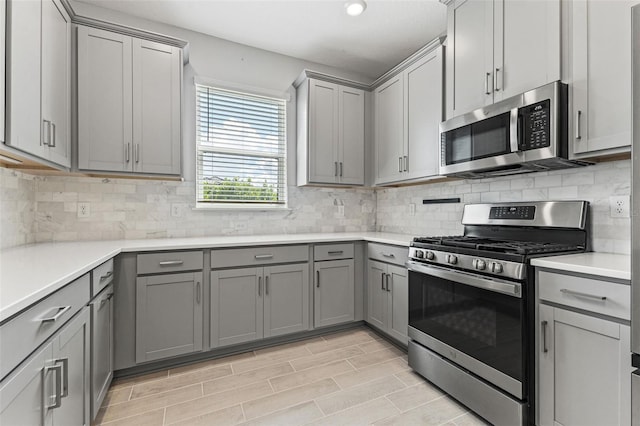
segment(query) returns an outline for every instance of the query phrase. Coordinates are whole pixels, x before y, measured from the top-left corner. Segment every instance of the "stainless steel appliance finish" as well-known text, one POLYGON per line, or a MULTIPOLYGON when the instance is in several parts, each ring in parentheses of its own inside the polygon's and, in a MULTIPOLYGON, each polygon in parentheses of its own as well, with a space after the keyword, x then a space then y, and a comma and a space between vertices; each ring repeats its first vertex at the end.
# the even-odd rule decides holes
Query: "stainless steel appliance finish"
MULTIPOLYGON (((504 261, 486 257, 474 256, 462 254, 452 254, 449 252, 438 250, 428 250, 415 247, 410 247, 409 252, 409 258, 417 260, 424 259, 428 260, 434 264, 449 265, 454 264, 461 269, 471 271, 475 270, 492 272, 496 275, 514 279, 523 279, 525 276, 525 269, 523 264, 518 262, 504 261)), ((415 269, 422 264, 415 262, 409 262, 407 265, 409 269, 415 269)))
POLYGON ((578 228, 583 229, 586 227, 587 209, 587 204, 580 201, 545 201, 543 202, 527 202, 503 204, 470 204, 465 206, 462 221, 462 225, 496 225, 519 226, 529 226, 549 228, 578 228), (534 213, 534 217, 530 219, 518 218, 490 218, 492 208, 514 208, 519 206, 531 206, 534 213))
MULTIPOLYGON (((633 51, 632 70, 633 109, 632 126, 632 211, 631 219, 632 231, 631 247, 632 251, 632 269, 631 274, 632 282, 631 329, 632 365, 640 370, 640 182, 640 46, 640 4, 632 7, 632 47, 633 51)), ((632 425, 640 424, 640 378, 636 373, 632 378, 632 425)))
POLYGON ((459 367, 421 345, 409 340, 408 347, 408 355, 409 363, 413 369, 437 385, 455 396, 478 414, 487 419, 491 419, 492 423, 497 426, 513 426, 521 423, 523 416, 524 404, 511 398, 484 382, 470 375, 459 367))
POLYGON ((559 81, 538 88, 443 122, 440 126, 441 147, 439 174, 475 178, 583 166, 591 163, 568 160, 567 113, 568 109, 567 96, 567 86, 559 81))

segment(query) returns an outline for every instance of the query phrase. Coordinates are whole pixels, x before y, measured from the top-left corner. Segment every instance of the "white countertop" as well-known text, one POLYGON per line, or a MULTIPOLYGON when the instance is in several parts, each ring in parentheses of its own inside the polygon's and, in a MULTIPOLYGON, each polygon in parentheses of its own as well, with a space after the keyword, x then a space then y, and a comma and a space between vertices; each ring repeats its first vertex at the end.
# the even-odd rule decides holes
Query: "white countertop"
POLYGON ((631 259, 629 255, 590 252, 586 253, 556 256, 544 258, 532 259, 532 266, 541 267, 562 271, 572 272, 604 277, 627 280, 631 280, 631 259))
POLYGON ((0 251, 0 322, 21 311, 113 257, 122 252, 218 248, 227 247, 329 242, 350 241, 368 241, 409 247, 412 236, 399 234, 368 232, 364 233, 328 233, 250 236, 218 236, 194 238, 128 240, 85 242, 43 243, 14 247, 0 251))

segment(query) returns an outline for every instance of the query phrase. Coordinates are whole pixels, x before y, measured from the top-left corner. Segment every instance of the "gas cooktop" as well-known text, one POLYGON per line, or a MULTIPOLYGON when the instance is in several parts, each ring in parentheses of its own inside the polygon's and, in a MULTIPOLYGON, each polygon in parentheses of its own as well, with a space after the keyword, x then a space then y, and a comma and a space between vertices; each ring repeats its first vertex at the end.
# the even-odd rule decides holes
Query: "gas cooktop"
POLYGON ((455 247, 472 249, 480 251, 521 254, 525 255, 532 254, 560 252, 564 252, 584 249, 584 247, 576 244, 546 242, 526 241, 508 240, 493 238, 484 238, 465 235, 459 236, 450 236, 418 237, 414 238, 412 246, 422 248, 436 248, 445 249, 445 247, 455 247))

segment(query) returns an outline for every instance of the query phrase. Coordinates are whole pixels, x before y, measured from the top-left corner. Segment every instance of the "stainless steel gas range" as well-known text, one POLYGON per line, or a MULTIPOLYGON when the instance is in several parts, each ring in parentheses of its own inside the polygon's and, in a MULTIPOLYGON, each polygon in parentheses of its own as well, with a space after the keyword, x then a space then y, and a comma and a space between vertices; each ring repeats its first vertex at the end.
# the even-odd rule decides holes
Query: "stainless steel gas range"
POLYGON ((465 205, 463 214, 464 236, 414 238, 409 251, 409 366, 495 425, 521 425, 534 423, 534 398, 535 394, 533 353, 535 334, 535 275, 530 264, 531 258, 586 251, 587 247, 587 219, 588 203, 583 201, 560 201, 556 202, 531 202, 465 205))

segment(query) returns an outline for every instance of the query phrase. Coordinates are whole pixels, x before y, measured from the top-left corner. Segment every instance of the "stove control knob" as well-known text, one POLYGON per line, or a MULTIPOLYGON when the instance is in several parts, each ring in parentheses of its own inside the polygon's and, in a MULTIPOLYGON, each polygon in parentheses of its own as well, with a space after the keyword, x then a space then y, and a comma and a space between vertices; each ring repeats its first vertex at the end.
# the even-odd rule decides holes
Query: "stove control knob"
POLYGON ((435 257, 434 253, 430 251, 426 251, 425 256, 426 259, 429 260, 434 260, 435 258, 435 257))
POLYGON ((457 256, 453 255, 448 255, 447 258, 447 263, 454 265, 457 263, 457 256))
POLYGON ((480 270, 485 270, 486 268, 486 263, 484 260, 478 259, 474 259, 474 262, 473 262, 475 269, 480 270))
POLYGON ((417 250, 416 248, 415 253, 415 257, 418 258, 423 258, 424 256, 424 252, 421 250, 417 250))
POLYGON ((491 264, 491 268, 492 272, 497 273, 502 273, 503 271, 503 267, 500 263, 494 262, 491 264))

